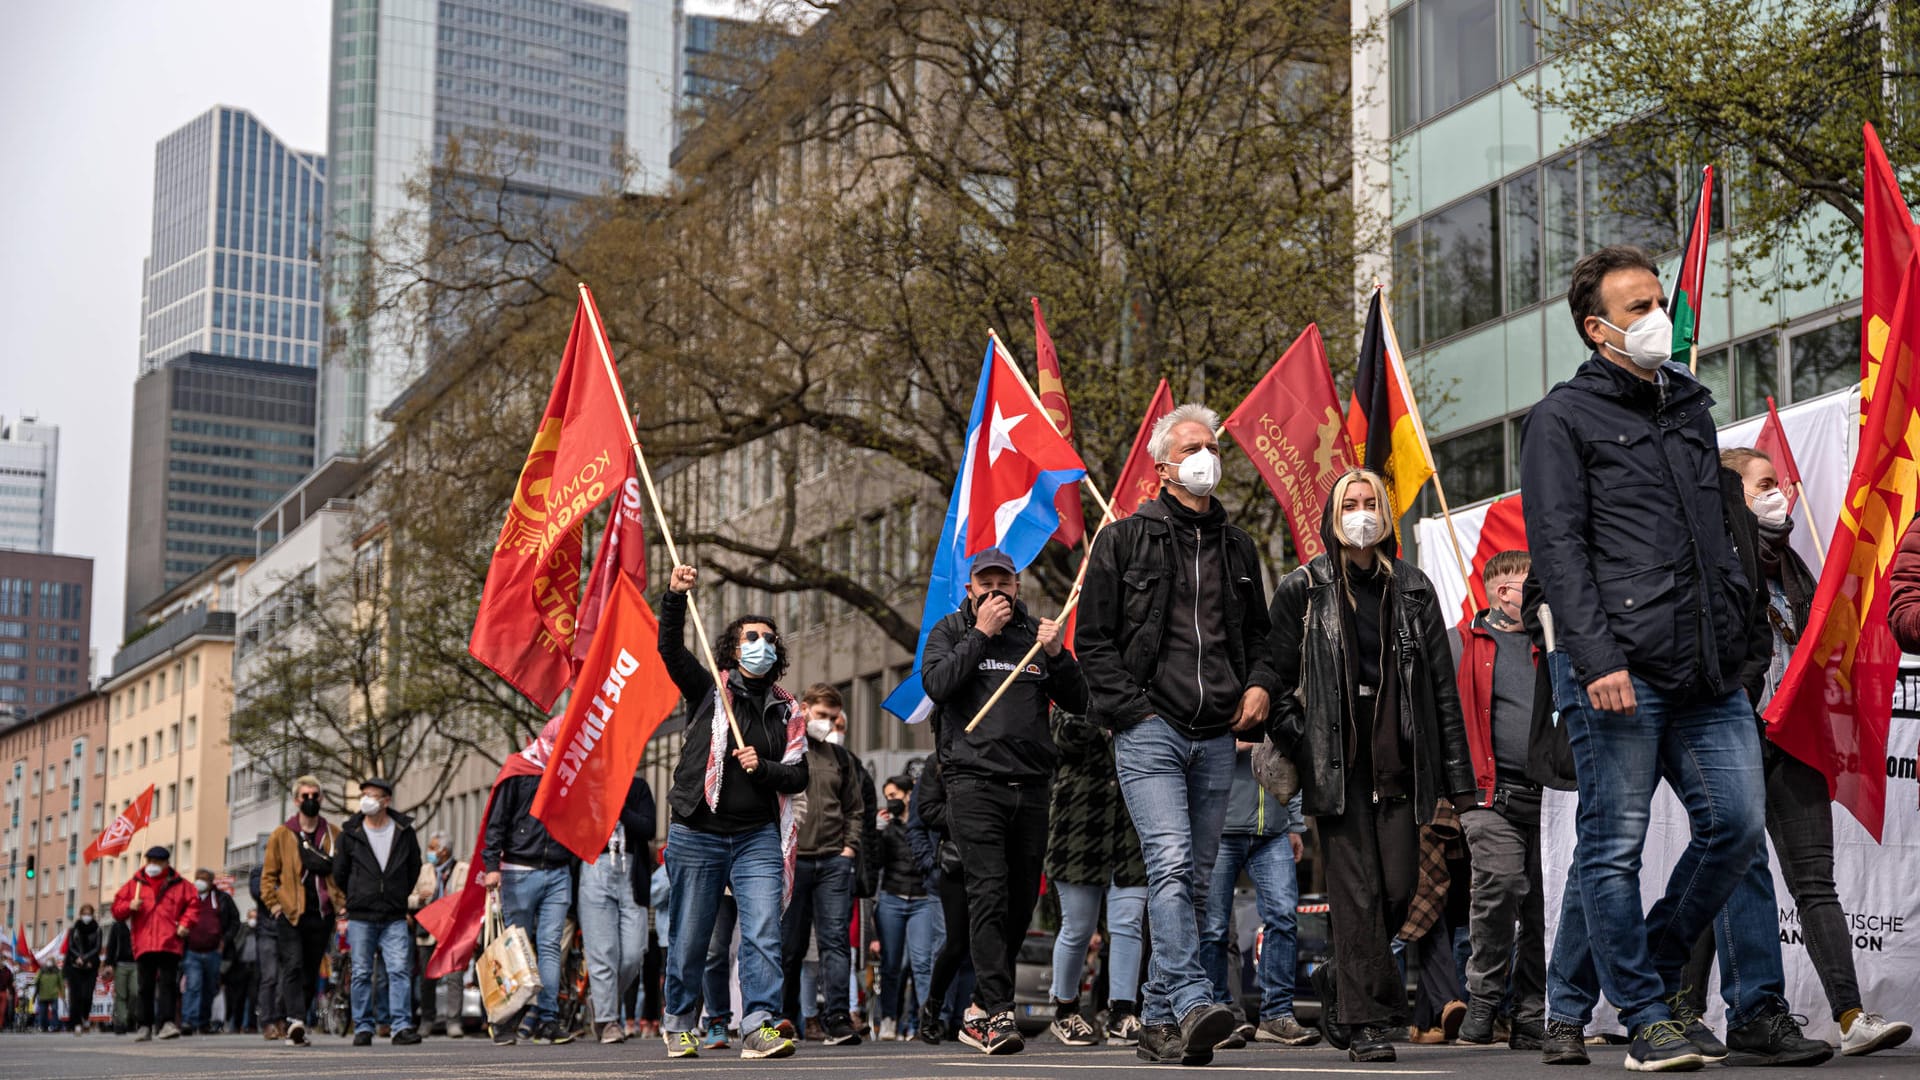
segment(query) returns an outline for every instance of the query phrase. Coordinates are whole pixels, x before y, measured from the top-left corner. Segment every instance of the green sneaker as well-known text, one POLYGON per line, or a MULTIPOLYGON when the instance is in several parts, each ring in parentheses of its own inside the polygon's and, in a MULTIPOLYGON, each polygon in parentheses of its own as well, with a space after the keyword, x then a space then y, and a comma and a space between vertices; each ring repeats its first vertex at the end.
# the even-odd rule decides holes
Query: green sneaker
POLYGON ((795 1052, 795 1044, 792 1038, 786 1035, 776 1026, 764 1022, 758 1029, 744 1037, 741 1058, 750 1060, 789 1057, 795 1052))
POLYGON ((663 1037, 667 1050, 668 1059, 697 1057, 700 1043, 695 1033, 691 1031, 684 1032, 664 1032, 663 1037))

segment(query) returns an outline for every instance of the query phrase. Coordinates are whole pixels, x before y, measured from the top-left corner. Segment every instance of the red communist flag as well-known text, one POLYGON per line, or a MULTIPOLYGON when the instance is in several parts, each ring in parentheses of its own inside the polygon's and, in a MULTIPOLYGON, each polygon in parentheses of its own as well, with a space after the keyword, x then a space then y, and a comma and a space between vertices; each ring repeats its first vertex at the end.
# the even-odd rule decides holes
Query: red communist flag
POLYGON ((1768 396, 1768 415, 1754 443, 1754 448, 1767 455, 1775 469, 1779 486, 1786 492, 1789 509, 1797 501, 1801 476, 1775 405, 1773 397, 1768 396))
POLYGON ((1477 539, 1474 543, 1469 577, 1466 585, 1468 592, 1466 618, 1491 605, 1485 590, 1483 574, 1486 563, 1494 556, 1507 550, 1527 550, 1527 542, 1521 496, 1516 494, 1498 500, 1489 505, 1481 519, 1477 539))
MULTIPOLYGON (((1862 387, 1862 416, 1859 448, 1808 620, 1788 668, 1766 712, 1768 736, 1778 747, 1826 775, 1831 793, 1878 841, 1882 835, 1887 778, 1884 766, 1900 650, 1893 639, 1887 616, 1891 564, 1905 526, 1914 516, 1919 465, 1913 450, 1920 438, 1920 260, 1909 250, 1898 300, 1862 387)), ((1870 234, 1864 239, 1869 252, 1890 238, 1870 234)))
MULTIPOLYGON (((1038 297, 1032 297, 1036 339, 1037 391, 1041 403, 1063 438, 1071 442, 1073 435, 1072 417, 1056 349, 1043 318, 1038 297)), ((1079 485, 1062 485, 1055 494, 1055 506, 1059 516, 1059 525, 1052 537, 1068 547, 1078 544, 1085 533, 1083 505, 1079 485)))
POLYGON ((1162 484, 1148 446, 1153 427, 1161 419, 1173 411, 1174 405, 1167 381, 1162 377, 1151 399, 1114 490, 1112 505, 1114 519, 1119 520, 1129 516, 1146 502, 1158 497, 1162 484))
POLYGON ((581 606, 573 652, 576 661, 586 658, 615 582, 623 576, 630 579, 636 588, 644 594, 647 582, 646 554, 642 521, 642 497, 639 478, 629 476, 612 508, 581 606))
POLYGON ((152 807, 155 795, 155 785, 149 785, 104 831, 89 844, 84 853, 84 862, 90 863, 100 858, 117 854, 127 849, 136 833, 150 824, 152 807))
POLYGON ((1317 325, 1310 324, 1226 420, 1224 426, 1273 491, 1288 519, 1298 562, 1304 563, 1325 551, 1319 530, 1323 504, 1335 480, 1351 467, 1354 456, 1317 325))
POLYGON ((1875 340, 1883 347, 1904 277, 1906 262, 1915 249, 1917 228, 1872 124, 1865 126, 1866 158, 1863 208, 1863 302, 1861 372, 1863 384, 1868 381, 1871 364, 1882 353, 1875 340))
POLYGON ((590 511, 623 487, 635 470, 624 400, 590 293, 582 285, 580 304, 550 397, 524 463, 492 557, 470 643, 470 652, 543 710, 549 709, 574 676, 573 646, 581 585, 584 521, 590 511))
POLYGON ((594 862, 607 845, 648 740, 680 701, 679 691, 668 675, 658 650, 658 627, 654 616, 631 577, 620 575, 609 594, 605 618, 580 669, 531 809, 556 839, 588 863, 594 862))

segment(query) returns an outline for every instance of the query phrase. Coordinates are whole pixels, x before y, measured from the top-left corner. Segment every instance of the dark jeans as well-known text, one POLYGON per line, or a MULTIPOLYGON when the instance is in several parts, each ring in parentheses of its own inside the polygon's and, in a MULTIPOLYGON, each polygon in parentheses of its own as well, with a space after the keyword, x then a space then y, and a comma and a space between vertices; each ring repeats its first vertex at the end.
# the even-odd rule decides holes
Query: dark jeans
MULTIPOLYGON (((283 914, 274 918, 274 934, 279 982, 279 1004, 288 1022, 306 1021, 315 991, 321 960, 325 953, 330 924, 315 912, 304 912, 299 924, 290 923, 283 914)), ((345 985, 346 973, 335 971, 334 982, 345 985)))
MULTIPOLYGON (((972 979, 962 977, 971 960, 969 938, 971 924, 968 896, 964 881, 954 874, 942 874, 939 881, 938 896, 941 906, 944 925, 943 946, 935 957, 929 991, 925 1004, 933 1005, 943 1018, 964 1010, 965 1000, 958 1002, 958 1010, 947 1007, 950 993, 958 984, 962 987, 972 979)), ((969 989, 957 995, 963 999, 972 997, 969 989)))
POLYGON ((723 893, 716 905, 714 927, 709 939, 704 980, 704 1012, 709 1025, 716 1020, 726 1027, 732 1027, 731 978, 733 943, 738 915, 737 906, 731 893, 723 893))
POLYGON ((180 957, 168 952, 160 951, 140 955, 137 959, 139 975, 136 1021, 139 1026, 155 1026, 174 1021, 178 1014, 180 980, 179 975, 180 957))
POLYGON ((98 972, 97 967, 68 969, 66 973, 70 1027, 77 1029, 90 1022, 96 980, 98 972))
POLYGON ((280 1007, 280 974, 277 941, 274 929, 279 920, 263 910, 256 928, 256 943, 258 966, 255 997, 252 1014, 263 1031, 269 1024, 283 1022, 287 1012, 280 1007))
POLYGON ((850 978, 851 964, 849 939, 854 868, 853 858, 837 854, 797 857, 793 890, 782 919, 783 1014, 792 1018, 813 1014, 812 1002, 806 1002, 804 1010, 800 999, 801 967, 806 955, 809 930, 813 932, 818 946, 820 982, 825 1003, 821 1011, 823 1021, 847 1016, 845 990, 850 978))
POLYGON ((1546 967, 1540 824, 1540 797, 1538 793, 1506 793, 1494 808, 1470 811, 1461 818, 1471 854, 1472 890, 1469 931, 1472 948, 1467 967, 1467 984, 1472 998, 1499 1004, 1511 991, 1514 1019, 1535 1024, 1544 1022, 1546 967))
POLYGON ((971 950, 976 974, 975 1002, 991 1017, 1014 1007, 1013 969, 1037 901, 1047 838, 1049 787, 1045 782, 1015 785, 956 776, 947 782, 950 829, 962 855, 970 921, 971 950))
POLYGON ((1419 851, 1415 817, 1409 799, 1391 797, 1374 804, 1369 769, 1347 769, 1344 815, 1317 817, 1324 855, 1339 1023, 1352 1026, 1395 1024, 1406 1014, 1406 992, 1391 948, 1394 935, 1403 924, 1416 887, 1419 851))
POLYGON ((253 1025, 255 1017, 252 1007, 254 996, 254 984, 258 974, 254 966, 236 963, 228 974, 224 989, 226 1030, 235 1033, 243 1032, 253 1025))

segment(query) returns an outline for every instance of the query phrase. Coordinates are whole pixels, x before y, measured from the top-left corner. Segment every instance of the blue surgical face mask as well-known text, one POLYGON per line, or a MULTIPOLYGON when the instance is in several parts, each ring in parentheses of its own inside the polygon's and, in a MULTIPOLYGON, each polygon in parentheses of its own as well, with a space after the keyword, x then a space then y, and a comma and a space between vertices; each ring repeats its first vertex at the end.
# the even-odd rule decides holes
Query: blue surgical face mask
POLYGON ((763 638, 758 640, 746 642, 740 647, 740 665, 747 675, 754 677, 763 676, 773 669, 777 660, 777 649, 773 643, 763 638))

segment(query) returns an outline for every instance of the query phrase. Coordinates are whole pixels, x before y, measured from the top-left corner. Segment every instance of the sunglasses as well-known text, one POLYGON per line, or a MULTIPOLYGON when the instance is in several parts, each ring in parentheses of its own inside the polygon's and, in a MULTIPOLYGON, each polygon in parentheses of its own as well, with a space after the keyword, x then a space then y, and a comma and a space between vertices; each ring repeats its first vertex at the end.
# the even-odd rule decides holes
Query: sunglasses
POLYGON ((770 631, 765 633, 755 630, 745 630, 742 635, 743 642, 750 643, 764 640, 769 644, 778 644, 778 635, 770 631))

